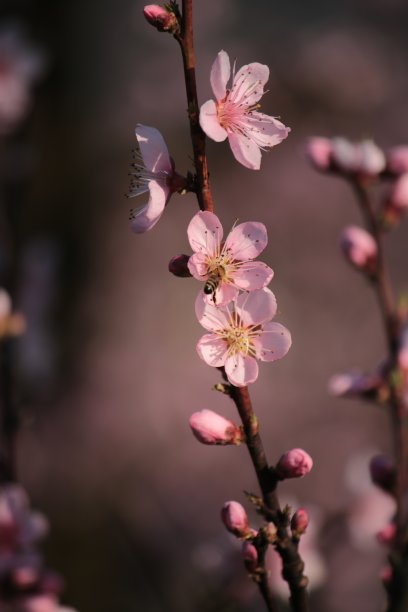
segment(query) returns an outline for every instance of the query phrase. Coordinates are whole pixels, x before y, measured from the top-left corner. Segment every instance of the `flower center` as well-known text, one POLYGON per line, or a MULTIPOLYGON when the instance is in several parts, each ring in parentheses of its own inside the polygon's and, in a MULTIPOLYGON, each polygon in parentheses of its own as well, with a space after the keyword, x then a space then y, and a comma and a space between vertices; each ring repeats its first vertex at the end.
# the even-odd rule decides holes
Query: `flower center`
POLYGON ((231 356, 237 353, 241 353, 245 355, 251 352, 251 345, 250 338, 248 332, 249 330, 244 328, 238 327, 232 327, 224 331, 224 338, 228 344, 228 351, 231 356))

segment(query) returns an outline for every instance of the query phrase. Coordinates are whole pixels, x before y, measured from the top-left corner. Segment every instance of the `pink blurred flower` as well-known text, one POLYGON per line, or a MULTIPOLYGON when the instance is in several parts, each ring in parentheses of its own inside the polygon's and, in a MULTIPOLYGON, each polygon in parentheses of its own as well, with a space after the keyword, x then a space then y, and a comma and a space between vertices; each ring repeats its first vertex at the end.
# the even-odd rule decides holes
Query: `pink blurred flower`
POLYGON ((128 197, 133 198, 149 191, 149 199, 147 203, 131 210, 130 217, 132 230, 136 233, 142 233, 151 229, 158 221, 163 213, 172 193, 182 188, 184 179, 176 173, 165 142, 159 131, 155 128, 138 124, 135 131, 139 149, 135 154, 135 161, 132 165, 133 169, 132 176, 134 177, 128 197))
POLYGON ((196 279, 207 282, 203 290, 207 295, 206 301, 224 305, 236 298, 240 289, 250 291, 263 288, 270 282, 273 276, 273 271, 265 263, 252 261, 264 250, 267 244, 267 232, 263 223, 251 222, 242 223, 234 227, 223 244, 223 228, 217 216, 210 212, 204 211, 196 214, 191 221, 187 231, 190 245, 195 253, 189 258, 188 266, 191 273, 196 279))
POLYGON ((207 303, 200 292, 195 303, 196 316, 203 327, 211 332, 200 339, 197 345, 197 351, 200 357, 209 365, 213 367, 225 367, 225 372, 230 383, 239 387, 255 382, 258 376, 258 365, 256 359, 263 361, 274 361, 283 357, 288 351, 291 345, 291 338, 290 333, 284 326, 270 321, 276 313, 277 305, 273 294, 269 289, 265 288, 240 295, 227 306, 219 307, 207 303))
POLYGON ((221 513, 221 517, 225 526, 230 532, 238 537, 244 537, 251 532, 249 525, 248 517, 244 508, 241 504, 235 501, 229 501, 224 504, 221 513))
POLYGON ((252 573, 257 569, 258 557, 258 553, 256 547, 252 543, 248 541, 244 541, 242 547, 242 553, 244 561, 245 566, 248 571, 252 573))
POLYGON ((349 226, 342 231, 340 239, 340 247, 347 260, 358 269, 363 271, 370 275, 374 274, 376 270, 377 260, 377 245, 373 237, 365 230, 356 226, 349 226))
POLYGON ((391 544, 395 537, 396 533, 396 526, 394 522, 390 522, 377 532, 376 535, 377 541, 382 544, 387 545, 391 544))
POLYGON ((299 508, 293 515, 290 523, 292 532, 298 536, 303 534, 306 530, 308 526, 309 522, 309 517, 307 511, 303 508, 299 508))
POLYGON ((202 105, 200 111, 200 124, 204 132, 213 140, 220 142, 228 138, 231 149, 237 161, 248 168, 256 170, 260 168, 261 158, 261 150, 267 150, 278 144, 287 137, 290 130, 275 118, 258 112, 259 106, 258 102, 264 93, 264 87, 269 77, 269 67, 255 62, 244 66, 233 76, 231 89, 227 89, 227 85, 230 79, 231 72, 229 56, 225 51, 220 51, 211 69, 210 79, 212 88, 216 101, 210 99, 202 105))
POLYGON ((226 445, 230 444, 239 445, 242 440, 242 434, 241 429, 232 422, 212 411, 207 409, 194 413, 190 418, 189 423, 195 437, 202 443, 212 445, 226 445))
POLYGON ((402 145, 393 148, 388 151, 387 158, 387 168, 391 173, 399 175, 400 174, 408 173, 408 145, 402 145))
POLYGON ((303 477, 311 471, 313 465, 313 461, 310 455, 304 450, 299 448, 295 448, 282 455, 275 468, 278 476, 283 479, 303 477))
POLYGON ((76 612, 72 608, 68 608, 63 606, 60 606, 56 597, 52 595, 44 594, 38 594, 22 598, 18 601, 13 609, 16 612, 76 612))
POLYGON ((356 174, 368 177, 375 177, 385 169, 386 165, 386 161, 385 156, 381 149, 371 140, 365 140, 354 143, 342 137, 338 137, 331 140, 332 150, 331 157, 333 165, 336 169, 347 174, 356 174))
POLYGON ((332 144, 330 139, 321 137, 312 137, 307 141, 306 148, 306 155, 308 158, 318 170, 328 170, 330 166, 331 162, 332 144))
POLYGON ((408 212, 408 172, 405 172, 398 177, 392 185, 389 193, 386 198, 383 209, 383 218, 386 225, 390 226, 399 221, 402 216, 408 212))
POLYGON ((368 399, 379 399, 381 390, 385 383, 384 379, 380 374, 367 374, 356 371, 350 371, 333 375, 328 382, 328 389, 329 393, 337 397, 362 397, 368 399))

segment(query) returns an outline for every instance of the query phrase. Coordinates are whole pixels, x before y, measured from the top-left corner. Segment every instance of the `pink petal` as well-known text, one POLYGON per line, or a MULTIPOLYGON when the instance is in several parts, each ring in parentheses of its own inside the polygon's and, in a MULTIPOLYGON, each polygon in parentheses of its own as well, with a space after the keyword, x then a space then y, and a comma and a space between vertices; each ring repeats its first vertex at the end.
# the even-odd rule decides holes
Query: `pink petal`
POLYGON ((274 273, 272 269, 263 262, 254 262, 245 262, 231 275, 234 283, 240 289, 248 291, 253 291, 257 289, 261 289, 267 285, 272 280, 274 273))
POLYGON ((248 384, 255 382, 258 376, 258 365, 255 359, 250 356, 244 356, 239 353, 237 353, 228 357, 225 362, 225 371, 230 383, 238 387, 242 387, 248 384))
POLYGON ((162 171, 172 173, 173 171, 171 162, 167 147, 161 133, 155 128, 138 124, 135 131, 136 136, 146 169, 155 172, 160 172, 162 171))
POLYGON ((252 342, 255 348, 257 354, 257 358, 263 361, 274 361, 280 359, 286 355, 292 343, 291 335, 288 329, 279 323, 271 322, 263 325, 262 331, 259 336, 255 337, 252 342))
POLYGON ((249 169, 258 170, 260 169, 261 159, 261 152, 259 148, 252 139, 244 134, 230 132, 228 136, 229 143, 234 156, 238 162, 249 169))
MULTIPOLYGON (((215 301, 217 306, 223 306, 227 304, 233 300, 238 294, 238 290, 233 286, 229 284, 225 283, 221 283, 217 289, 215 293, 215 301)), ((207 295, 207 301, 212 301, 212 297, 209 295, 207 295)))
POLYGON ((201 281, 205 281, 208 277, 208 272, 207 256, 202 253, 194 253, 189 259, 187 265, 190 272, 193 277, 201 281))
POLYGON ((151 229, 159 220, 163 212, 170 193, 169 189, 156 181, 151 181, 148 183, 150 196, 148 203, 135 210, 131 223, 132 230, 136 233, 142 233, 151 229))
POLYGON ((196 348, 199 355, 207 364, 213 367, 220 367, 224 366, 228 351, 228 347, 227 343, 215 334, 204 334, 198 342, 196 348))
POLYGON ((223 142, 227 137, 227 131, 220 125, 217 113, 216 103, 212 100, 209 100, 201 106, 200 110, 199 121, 202 129, 208 137, 217 142, 223 142))
POLYGON ((264 92, 264 86, 269 78, 269 70, 268 66, 257 63, 252 63, 242 67, 236 74, 234 78, 232 88, 229 97, 230 100, 238 105, 239 104, 247 106, 251 106, 260 100, 264 92))
POLYGON ((280 143, 287 137, 291 130, 281 122, 273 117, 259 112, 254 111, 247 115, 245 122, 252 133, 254 141, 262 148, 270 148, 280 143))
POLYGON ((213 92, 217 100, 222 100, 226 94, 226 88, 230 75, 231 70, 230 67, 230 62, 228 54, 222 50, 218 54, 212 66, 210 76, 210 80, 213 92))
POLYGON ((245 326, 255 325, 263 323, 272 319, 276 313, 277 305, 274 294, 267 288, 261 289, 242 294, 237 298, 235 306, 236 310, 245 326))
POLYGON ((266 246, 268 241, 266 228, 264 224, 257 222, 246 222, 236 226, 229 234, 225 243, 225 250, 229 250, 234 259, 242 261, 256 258, 262 252, 266 246))
POLYGON ((218 307, 213 304, 207 303, 205 299, 205 295, 201 290, 196 298, 195 307, 195 313, 200 324, 206 329, 210 331, 215 331, 225 329, 229 327, 229 313, 228 308, 218 307))
POLYGON ((187 231, 189 242, 191 247, 195 253, 202 253, 212 255, 218 251, 223 237, 223 229, 221 223, 215 214, 207 211, 199 211, 192 219, 189 224, 187 231))

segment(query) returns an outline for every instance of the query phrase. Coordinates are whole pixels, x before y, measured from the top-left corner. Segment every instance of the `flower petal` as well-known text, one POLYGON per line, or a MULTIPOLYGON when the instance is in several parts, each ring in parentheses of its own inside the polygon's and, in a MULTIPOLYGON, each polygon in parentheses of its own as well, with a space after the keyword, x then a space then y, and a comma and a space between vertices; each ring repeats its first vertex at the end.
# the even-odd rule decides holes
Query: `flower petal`
POLYGON ((267 288, 261 289, 242 294, 238 297, 235 303, 235 308, 242 321, 245 326, 257 325, 271 320, 276 313, 277 305, 274 294, 267 288))
POLYGON ((227 89, 226 88, 231 73, 230 62, 228 54, 222 50, 218 54, 212 66, 210 76, 210 80, 213 92, 217 100, 221 100, 225 97, 227 89))
POLYGON ((274 274, 273 270, 263 262, 256 262, 248 261, 239 266, 231 275, 231 277, 235 285, 240 289, 248 291, 252 291, 266 287, 272 279, 274 274))
POLYGON ((208 277, 208 271, 207 256, 203 253, 194 253, 189 259, 187 265, 190 272, 195 279, 202 281, 206 281, 208 277))
POLYGON ((246 222, 236 226, 229 234, 225 242, 224 250, 229 250, 234 259, 242 261, 256 258, 262 252, 266 246, 268 241, 266 228, 263 223, 255 222, 246 222))
POLYGON ((264 149, 273 147, 280 143, 287 137, 291 130, 276 118, 256 111, 252 111, 245 118, 246 129, 250 130, 252 138, 259 147, 264 149))
MULTIPOLYGON (((233 300, 238 294, 238 289, 231 285, 226 283, 220 283, 216 290, 215 295, 215 302, 217 306, 223 306, 227 304, 233 300)), ((210 301, 212 301, 212 297, 207 295, 207 298, 210 298, 210 301)))
POLYGON ((200 109, 199 121, 202 129, 208 137, 217 142, 223 142, 227 137, 227 131, 220 125, 217 113, 216 103, 212 100, 209 100, 203 104, 200 109))
POLYGON ((210 255, 212 255, 219 251, 220 245, 223 235, 223 229, 220 221, 215 214, 207 211, 199 211, 192 219, 189 224, 187 231, 189 242, 191 247, 195 253, 204 253, 210 255))
POLYGON ((167 172, 172 174, 173 170, 168 150, 164 140, 160 132, 155 128, 138 124, 135 131, 136 136, 146 169, 153 172, 167 172))
POLYGON ((230 132, 228 136, 229 143, 233 154, 236 160, 244 166, 250 169, 259 170, 261 162, 261 151, 257 144, 249 137, 244 134, 230 132))
POLYGON ((228 346, 225 340, 221 339, 215 334, 210 333, 203 335, 197 344, 196 348, 199 355, 207 364, 213 367, 220 367, 224 366, 228 351, 228 346))
POLYGON ((291 335, 288 329, 279 323, 271 322, 263 325, 262 330, 258 336, 252 339, 252 343, 257 353, 257 358, 263 361, 274 361, 280 359, 286 355, 292 344, 291 335))
POLYGON ((228 356, 225 362, 225 371, 230 383, 238 387, 242 387, 248 384, 255 382, 258 376, 258 365, 254 357, 249 356, 245 356, 237 352, 235 355, 228 356))
POLYGON ((218 307, 213 304, 206 302, 206 297, 202 290, 200 291, 196 299, 195 306, 195 313, 200 324, 207 330, 212 331, 222 330, 229 327, 229 310, 225 307, 218 307))
POLYGON ((247 106, 251 106, 260 100, 264 92, 264 86, 269 78, 269 70, 268 66, 258 63, 250 63, 252 64, 245 65, 238 71, 234 77, 232 86, 228 99, 238 105, 239 104, 247 106))
POLYGON ((132 215, 131 226, 134 233, 142 233, 151 229, 159 220, 164 210, 167 201, 170 195, 170 190, 156 181, 149 181, 149 188, 150 196, 147 204, 135 209, 132 215))

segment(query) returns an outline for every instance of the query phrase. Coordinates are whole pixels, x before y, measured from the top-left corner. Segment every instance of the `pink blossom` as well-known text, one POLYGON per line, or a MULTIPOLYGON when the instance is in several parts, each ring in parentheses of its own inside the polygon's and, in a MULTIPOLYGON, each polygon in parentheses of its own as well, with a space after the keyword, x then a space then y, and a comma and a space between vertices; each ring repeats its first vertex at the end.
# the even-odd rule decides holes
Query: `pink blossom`
POLYGON ((230 421, 210 410, 203 410, 193 414, 190 418, 189 423, 195 437, 202 443, 212 445, 240 444, 242 440, 242 434, 240 428, 230 421))
POLYGON ((295 448, 282 455, 276 466, 276 471, 279 478, 283 479, 303 477, 311 471, 313 465, 313 461, 310 455, 304 450, 299 448, 295 448))
POLYGON ((155 128, 138 124, 135 131, 139 149, 135 154, 135 161, 132 165, 133 169, 132 176, 134 177, 129 195, 130 198, 149 192, 149 199, 147 203, 131 210, 130 217, 132 230, 136 233, 142 233, 151 229, 158 221, 163 213, 172 193, 180 188, 182 183, 182 177, 176 174, 165 142, 159 131, 155 128))
POLYGON ((318 170, 328 170, 330 166, 331 162, 332 144, 330 139, 321 137, 313 137, 308 140, 306 147, 306 154, 309 159, 318 170))
POLYGON ((400 145, 389 150, 387 156, 387 168, 391 173, 399 175, 400 174, 408 173, 408 145, 400 145))
POLYGON ((331 140, 332 147, 331 158, 334 167, 341 172, 348 174, 356 174, 368 177, 375 177, 385 169, 386 165, 386 161, 385 156, 381 149, 371 140, 365 140, 354 143, 342 137, 338 137, 331 140))
POLYGON ((230 383, 239 387, 255 382, 258 376, 258 365, 256 359, 263 361, 274 361, 283 357, 288 351, 291 345, 291 338, 290 333, 284 326, 270 321, 276 313, 277 307, 274 295, 269 289, 265 288, 241 294, 226 306, 217 306, 207 303, 201 293, 198 295, 195 306, 196 316, 203 327, 211 332, 200 339, 197 345, 197 351, 200 357, 209 365, 215 367, 225 367, 225 372, 230 383))
POLYGON ((343 230, 340 239, 340 247, 347 260, 354 266, 370 275, 375 273, 377 262, 377 245, 372 235, 365 230, 356 226, 349 226, 343 230))
POLYGON ((395 523, 390 522, 381 529, 376 534, 377 541, 381 544, 388 545, 392 543, 395 538, 397 529, 395 523))
POLYGON ((146 5, 143 10, 143 14, 148 22, 155 27, 160 31, 169 31, 175 33, 179 28, 177 19, 175 15, 172 11, 167 10, 159 5, 150 4, 152 5, 146 5))
POLYGON ((242 552, 245 566, 248 571, 252 573, 257 569, 258 557, 258 553, 256 547, 252 543, 248 541, 243 541, 242 552))
MULTIPOLYGON (((234 227, 223 244, 223 228, 217 216, 210 212, 205 211, 196 213, 188 227, 188 238, 194 253, 189 259, 188 266, 191 273, 196 279, 208 283, 210 292, 207 296, 207 302, 214 302, 219 306, 224 305, 237 297, 239 290, 251 291, 265 287, 271 280, 274 272, 265 263, 252 261, 264 250, 267 244, 267 233, 266 228, 262 223, 254 222, 248 222, 240 224, 234 227)), ((208 291, 205 285, 204 292, 208 291)))
POLYGON ((398 177, 393 184, 385 200, 383 212, 383 219, 386 225, 390 226, 398 222, 403 215, 407 213, 408 209, 408 172, 405 172, 398 177))
POLYGON ((229 501, 224 504, 221 513, 221 517, 225 526, 230 532, 238 537, 244 537, 251 532, 249 526, 248 517, 244 508, 241 504, 235 501, 229 501))
POLYGON ((308 526, 309 522, 309 517, 307 511, 303 508, 299 508, 292 517, 291 522, 291 529, 293 533, 299 536, 303 534, 306 530, 308 526))
POLYGON ((356 371, 350 371, 333 375, 328 382, 328 392, 334 396, 347 398, 351 397, 362 397, 368 399, 380 399, 381 392, 385 383, 381 373, 375 374, 367 374, 356 371))
POLYGON ((256 170, 260 168, 261 158, 261 150, 267 150, 278 144, 287 137, 290 130, 275 118, 258 112, 259 106, 258 102, 264 93, 264 87, 269 77, 269 68, 265 65, 254 63, 243 66, 237 73, 233 73, 231 89, 227 88, 231 73, 229 55, 224 51, 220 51, 211 69, 210 79, 212 88, 216 101, 210 99, 202 105, 200 111, 200 124, 204 132, 213 140, 220 142, 228 138, 231 149, 237 161, 248 168, 256 170))

